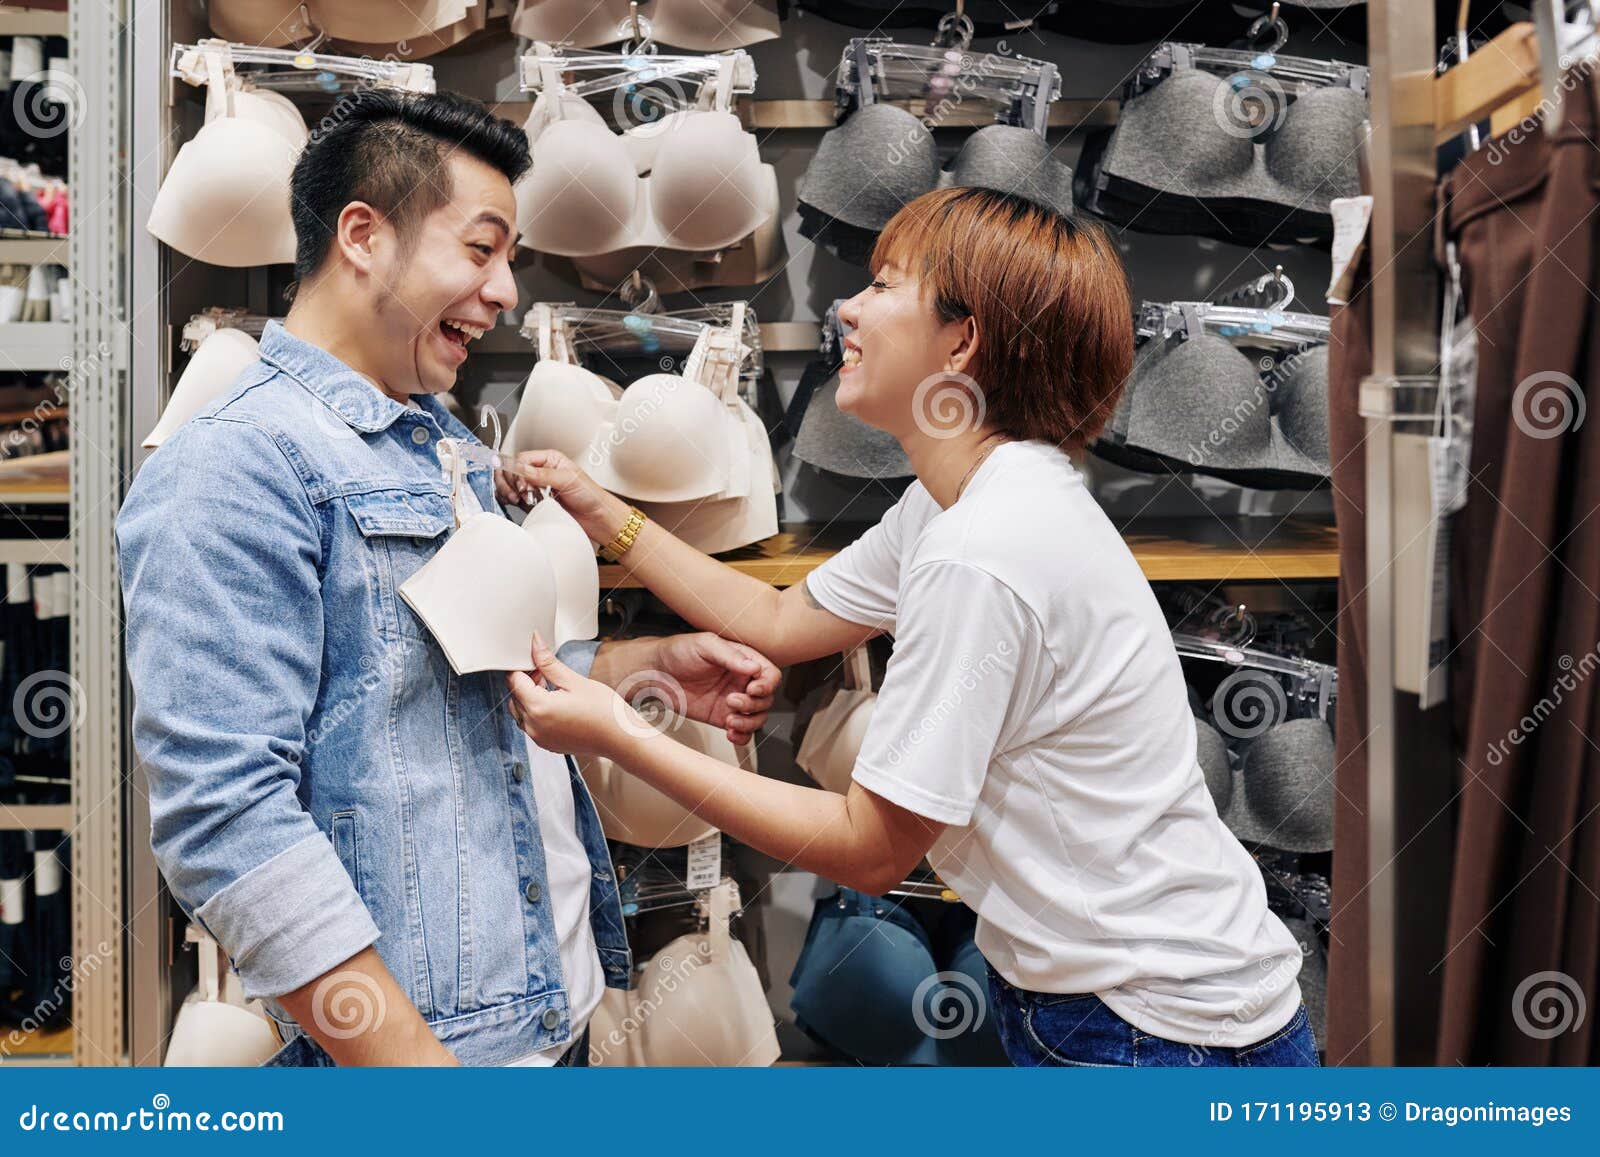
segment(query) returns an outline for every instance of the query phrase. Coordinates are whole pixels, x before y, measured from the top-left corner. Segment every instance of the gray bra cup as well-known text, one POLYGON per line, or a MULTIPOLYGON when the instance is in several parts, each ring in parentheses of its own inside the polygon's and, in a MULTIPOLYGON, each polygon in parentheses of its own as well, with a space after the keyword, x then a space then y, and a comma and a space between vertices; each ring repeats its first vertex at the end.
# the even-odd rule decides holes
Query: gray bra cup
POLYGON ((796 186, 799 200, 847 224, 870 230, 881 230, 900 208, 916 197, 936 187, 940 173, 937 154, 930 134, 917 118, 902 108, 885 104, 873 104, 857 109, 845 122, 824 134, 808 167, 796 186))
POLYGON ((1272 393, 1272 411, 1284 440, 1296 451, 1326 470, 1331 457, 1328 411, 1328 349, 1322 345, 1298 355, 1291 364, 1285 363, 1281 380, 1272 393))
POLYGON ((1163 453, 1221 467, 1250 468, 1273 459, 1273 437, 1268 395, 1254 362, 1226 340, 1210 333, 1171 343, 1162 355, 1143 362, 1132 382, 1129 419, 1126 433, 1128 442, 1163 453))
POLYGON ((1312 90, 1294 100, 1282 125, 1264 141, 1266 169, 1274 179, 1289 188, 1325 200, 1332 197, 1351 195, 1359 191, 1358 148, 1362 123, 1369 117, 1368 101, 1351 88, 1325 88, 1312 90))
POLYGON ((1229 133, 1216 107, 1227 98, 1225 80, 1205 71, 1191 70, 1176 73, 1123 105, 1118 125, 1108 146, 1104 167, 1109 172, 1153 188, 1194 195, 1211 184, 1235 182, 1249 176, 1255 163, 1254 141, 1248 135, 1229 133))
POLYGON ((1007 125, 991 125, 972 134, 941 176, 941 182, 949 186, 987 188, 1020 195, 1048 206, 1065 216, 1073 214, 1072 175, 1070 168, 1056 159, 1049 142, 1030 129, 1007 125))

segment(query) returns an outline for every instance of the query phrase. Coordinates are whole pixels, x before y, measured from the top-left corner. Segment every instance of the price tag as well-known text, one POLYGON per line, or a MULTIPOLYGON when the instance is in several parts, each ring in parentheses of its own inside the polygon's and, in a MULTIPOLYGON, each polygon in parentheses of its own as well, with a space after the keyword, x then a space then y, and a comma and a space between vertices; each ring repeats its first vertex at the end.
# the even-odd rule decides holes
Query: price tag
POLYGON ((691 890, 700 890, 712 888, 720 881, 722 873, 721 861, 722 857, 721 833, 714 831, 706 836, 689 844, 687 854, 687 887, 691 890))

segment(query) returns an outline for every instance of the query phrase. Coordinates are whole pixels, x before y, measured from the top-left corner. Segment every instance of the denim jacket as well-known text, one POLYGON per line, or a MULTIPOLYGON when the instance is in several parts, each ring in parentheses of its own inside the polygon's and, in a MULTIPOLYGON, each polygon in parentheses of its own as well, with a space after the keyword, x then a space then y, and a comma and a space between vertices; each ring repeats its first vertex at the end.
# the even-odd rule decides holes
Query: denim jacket
MULTIPOLYGON (((568 1041, 572 1027, 544 878, 545 864, 523 735, 512 720, 500 672, 457 676, 397 588, 442 547, 454 522, 435 447, 440 437, 472 437, 435 398, 419 395, 417 410, 395 402, 342 362, 272 322, 261 339, 260 358, 223 397, 175 433, 140 469, 118 518, 135 744, 148 776, 154 852, 181 907, 225 948, 251 997, 263 997, 291 1043, 273 1063, 327 1064, 329 1059, 271 998, 300 987, 374 943, 386 966, 440 1038, 465 1064, 500 1064, 568 1041)), ((572 761, 567 759, 580 837, 592 863, 591 920, 608 987, 626 987, 630 964, 615 879, 597 812, 572 761)), ((468 477, 484 510, 498 510, 488 472, 468 477)), ((594 653, 569 646, 563 656, 585 670, 594 653)))

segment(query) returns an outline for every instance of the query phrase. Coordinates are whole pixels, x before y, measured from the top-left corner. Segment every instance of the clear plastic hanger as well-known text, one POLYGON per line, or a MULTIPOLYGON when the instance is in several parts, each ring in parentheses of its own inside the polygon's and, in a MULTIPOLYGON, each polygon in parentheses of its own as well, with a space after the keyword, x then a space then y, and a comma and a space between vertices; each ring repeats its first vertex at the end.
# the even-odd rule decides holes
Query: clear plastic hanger
POLYGON ((1274 3, 1271 12, 1257 19, 1245 33, 1246 42, 1259 42, 1257 47, 1242 49, 1217 48, 1196 44, 1172 42, 1161 43, 1145 59, 1127 83, 1124 98, 1135 96, 1179 71, 1201 69, 1233 78, 1254 73, 1269 78, 1274 86, 1288 96, 1319 88, 1348 87, 1364 95, 1369 91, 1369 69, 1342 62, 1278 54, 1290 36, 1288 26, 1279 14, 1279 5, 1274 3), (1261 40, 1266 33, 1272 33, 1271 41, 1261 40))
POLYGON ((1547 134, 1554 133, 1562 124, 1565 89, 1562 80, 1563 69, 1578 67, 1600 51, 1600 0, 1587 0, 1579 5, 1579 18, 1569 18, 1566 0, 1533 0, 1532 7, 1538 46, 1539 67, 1543 92, 1543 123, 1547 134))
POLYGON ((540 41, 519 59, 519 85, 523 92, 563 92, 584 98, 636 86, 651 86, 658 90, 682 84, 695 85, 702 105, 728 112, 736 95, 754 93, 757 76, 754 64, 746 51, 738 50, 709 55, 660 54, 647 40, 637 48, 619 53, 580 50, 568 51, 540 41))
POLYGON ((1028 127, 1044 135, 1050 103, 1061 97, 1061 79, 1055 64, 1018 55, 969 52, 973 24, 959 11, 942 18, 933 45, 912 45, 880 37, 852 38, 843 49, 835 91, 836 119, 842 120, 854 109, 878 102, 899 101, 922 102, 923 116, 937 124, 946 106, 982 101, 998 106, 996 122, 1028 127))
POLYGON ((211 37, 192 45, 176 44, 171 48, 170 74, 196 86, 208 85, 216 67, 231 80, 234 76, 249 87, 282 91, 305 91, 321 93, 338 93, 378 86, 419 93, 434 93, 436 89, 431 65, 335 55, 299 49, 280 49, 237 44, 211 37))
POLYGON ((1181 657, 1219 663, 1235 668, 1264 671, 1279 676, 1289 699, 1312 706, 1319 718, 1325 719, 1337 696, 1337 670, 1333 666, 1309 660, 1278 655, 1248 647, 1237 646, 1182 632, 1172 632, 1174 648, 1181 657))
POLYGON ((938 900, 945 903, 961 903, 960 896, 943 882, 931 868, 924 864, 898 886, 889 890, 885 895, 903 897, 938 900))
POLYGON ((238 329, 259 339, 268 321, 275 320, 267 315, 255 314, 241 308, 217 307, 213 306, 193 315, 181 330, 180 347, 184 352, 192 353, 207 338, 218 329, 225 328, 238 329))
POLYGON ((1326 344, 1330 333, 1329 320, 1323 316, 1287 310, 1295 298, 1293 282, 1280 268, 1221 294, 1216 302, 1141 302, 1136 318, 1135 329, 1140 339, 1196 336, 1201 333, 1210 333, 1251 348, 1298 350, 1310 345, 1326 344), (1246 300, 1267 300, 1264 308, 1234 304, 1246 300))

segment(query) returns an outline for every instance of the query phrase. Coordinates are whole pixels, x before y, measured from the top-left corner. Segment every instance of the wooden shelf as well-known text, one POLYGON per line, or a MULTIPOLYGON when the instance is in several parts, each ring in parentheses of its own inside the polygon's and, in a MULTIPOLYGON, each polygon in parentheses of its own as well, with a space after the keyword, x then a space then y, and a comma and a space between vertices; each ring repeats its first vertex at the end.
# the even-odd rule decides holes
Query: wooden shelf
MULTIPOLYGON (((1149 581, 1290 581, 1335 579, 1338 575, 1337 535, 1333 525, 1300 518, 1240 517, 1230 518, 1145 519, 1124 528, 1124 537, 1149 581)), ((795 584, 866 530, 863 525, 835 523, 824 527, 795 523, 761 543, 719 557, 740 572, 780 588, 795 584)), ((642 585, 618 565, 601 565, 600 580, 602 590, 638 589, 642 585)))
POLYGON ((69 13, 64 10, 35 9, 7 4, 0 6, 0 36, 68 36, 69 13))
POLYGON ((73 807, 69 804, 37 805, 9 805, 0 803, 0 830, 13 831, 58 831, 70 829, 73 825, 73 807))
POLYGON ((1467 60, 1434 79, 1431 73, 1417 77, 1405 94, 1413 99, 1407 104, 1422 123, 1426 123, 1424 111, 1413 106, 1431 92, 1436 143, 1443 144, 1460 134, 1468 126, 1490 118, 1492 134, 1498 135, 1523 116, 1530 114, 1540 98, 1539 47, 1533 24, 1522 22, 1513 25, 1473 52, 1467 60), (1509 106, 1509 111, 1502 113, 1502 106, 1509 106), (1426 84, 1429 90, 1416 91, 1426 84))
POLYGON ((68 502, 70 497, 70 450, 62 450, 0 461, 0 504, 17 505, 30 503, 59 504, 68 502))
POLYGON ((65 237, 41 238, 8 238, 0 238, 0 264, 14 264, 33 265, 50 264, 67 265, 69 240, 65 237))
POLYGON ((37 1031, 25 1033, 7 1028, 0 1028, 0 1067, 11 1065, 68 1064, 73 1052, 74 1032, 71 1026, 51 1031, 37 1031))

